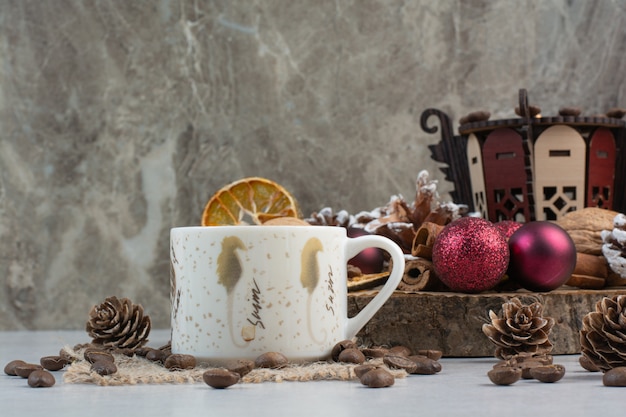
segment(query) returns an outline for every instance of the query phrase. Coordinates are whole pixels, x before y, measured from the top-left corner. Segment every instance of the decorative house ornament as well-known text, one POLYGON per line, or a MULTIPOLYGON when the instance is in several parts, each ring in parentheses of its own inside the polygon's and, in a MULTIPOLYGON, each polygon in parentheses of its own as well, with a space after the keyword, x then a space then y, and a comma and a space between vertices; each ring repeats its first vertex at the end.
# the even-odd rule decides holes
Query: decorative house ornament
POLYGON ((462 117, 458 136, 453 135, 450 118, 438 109, 426 109, 421 116, 421 128, 428 133, 437 133, 438 127, 427 124, 431 116, 437 116, 441 125, 441 142, 430 146, 432 159, 448 164, 442 169, 448 180, 455 184, 455 191, 451 194, 454 201, 468 206, 493 222, 508 220, 523 222, 538 220, 556 220, 568 213, 586 207, 598 207, 621 212, 626 211, 626 122, 621 119, 625 113, 612 110, 601 116, 581 116, 581 109, 562 107, 558 116, 548 117, 542 116, 538 107, 529 105, 526 90, 519 90, 519 105, 516 109, 517 118, 494 120, 472 117, 462 117))

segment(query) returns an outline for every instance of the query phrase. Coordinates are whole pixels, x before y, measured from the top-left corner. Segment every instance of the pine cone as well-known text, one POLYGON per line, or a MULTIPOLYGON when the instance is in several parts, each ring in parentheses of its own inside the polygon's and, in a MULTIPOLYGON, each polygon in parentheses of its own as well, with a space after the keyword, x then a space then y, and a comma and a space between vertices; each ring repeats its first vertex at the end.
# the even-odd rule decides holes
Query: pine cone
POLYGON ((613 222, 614 230, 604 230, 601 232, 601 236, 603 243, 602 248, 602 252, 605 257, 612 271, 618 274, 623 278, 626 278, 626 215, 622 213, 618 213, 614 218, 613 222))
POLYGON ((603 372, 619 366, 626 366, 626 295, 617 295, 610 298, 606 297, 596 303, 595 310, 584 316, 580 333, 581 353, 585 356, 603 372))
POLYGON ((119 348, 134 349, 142 346, 148 341, 147 337, 151 328, 151 322, 149 316, 143 314, 143 306, 134 304, 127 298, 119 299, 113 296, 108 298, 100 305, 93 306, 89 314, 89 319, 86 325, 86 330, 93 339, 92 343, 101 345, 112 348, 119 348))
POLYGON ((499 317, 492 311, 488 312, 492 323, 482 325, 482 332, 496 345, 495 357, 502 359, 508 359, 519 354, 529 353, 535 355, 547 354, 551 352, 553 346, 549 339, 549 334, 555 322, 553 318, 543 316, 543 305, 537 301, 529 305, 525 305, 516 297, 502 305, 502 311, 503 317, 499 317))

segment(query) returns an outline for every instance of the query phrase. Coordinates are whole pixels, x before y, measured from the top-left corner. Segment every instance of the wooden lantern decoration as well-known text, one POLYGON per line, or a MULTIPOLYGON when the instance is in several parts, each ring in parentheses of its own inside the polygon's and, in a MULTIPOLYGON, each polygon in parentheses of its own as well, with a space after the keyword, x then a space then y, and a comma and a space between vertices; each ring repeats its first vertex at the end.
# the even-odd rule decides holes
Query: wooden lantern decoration
POLYGON ((589 148, 587 173, 588 175, 587 197, 586 206, 595 207, 613 207, 613 199, 615 174, 616 152, 615 138, 609 129, 605 128, 598 128, 591 137, 589 148))
POLYGON ((488 195, 487 200, 489 219, 502 220, 511 219, 523 222, 530 219, 530 209, 526 185, 525 162, 525 154, 520 134, 512 129, 504 128, 494 130, 488 134, 482 149, 485 182, 488 195))
POLYGON ((475 211, 479 212, 484 219, 489 217, 487 202, 487 197, 485 187, 484 171, 480 144, 475 134, 469 134, 467 141, 467 158, 469 166, 469 172, 471 183, 472 195, 472 199, 475 211))
POLYGON ((438 129, 428 125, 428 119, 433 115, 437 116, 442 126, 440 143, 429 146, 433 160, 448 164, 442 170, 455 187, 451 195, 455 202, 465 205, 492 221, 509 220, 525 221, 538 220, 556 220, 571 211, 586 207, 599 207, 626 213, 626 122, 617 117, 598 116, 584 117, 578 113, 547 117, 531 112, 526 91, 522 88, 519 92, 519 117, 510 119, 466 121, 458 127, 460 135, 454 137, 449 117, 438 109, 426 109, 421 116, 422 130, 434 134, 438 129))
POLYGON ((537 220, 555 220, 572 211, 584 207, 586 148, 584 139, 574 128, 564 125, 556 125, 548 128, 539 135, 534 144, 535 194, 535 214, 537 220))

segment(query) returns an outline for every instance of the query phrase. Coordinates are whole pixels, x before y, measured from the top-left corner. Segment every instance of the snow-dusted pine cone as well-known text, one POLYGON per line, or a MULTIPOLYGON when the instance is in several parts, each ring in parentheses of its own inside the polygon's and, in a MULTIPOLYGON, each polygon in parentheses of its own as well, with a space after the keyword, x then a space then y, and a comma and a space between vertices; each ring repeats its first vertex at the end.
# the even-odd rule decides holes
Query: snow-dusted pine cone
POLYGON ((142 346, 148 341, 148 337, 151 327, 150 317, 144 314, 142 306, 134 304, 127 298, 119 299, 115 296, 106 298, 102 304, 93 306, 89 314, 89 319, 86 325, 86 330, 93 339, 92 343, 101 345, 111 348, 119 348, 134 349, 142 346))
POLYGON ((606 297, 596 303, 595 311, 589 313, 583 317, 582 328, 580 332, 581 353, 600 370, 604 372, 619 366, 626 366, 626 295, 617 295, 610 298, 606 297))
POLYGON ((502 305, 502 316, 498 315, 492 311, 488 312, 492 323, 482 325, 482 332, 496 345, 495 356, 501 359, 508 359, 518 354, 529 353, 535 355, 547 354, 551 352, 553 346, 549 339, 549 334, 555 322, 553 318, 543 316, 543 305, 537 301, 527 306, 517 298, 513 298, 502 305))
POLYGON ((614 218, 613 223, 614 228, 611 230, 603 230, 601 233, 603 243, 602 246, 602 252, 606 259, 612 271, 618 274, 623 278, 626 278, 626 215, 622 213, 618 213, 614 218))

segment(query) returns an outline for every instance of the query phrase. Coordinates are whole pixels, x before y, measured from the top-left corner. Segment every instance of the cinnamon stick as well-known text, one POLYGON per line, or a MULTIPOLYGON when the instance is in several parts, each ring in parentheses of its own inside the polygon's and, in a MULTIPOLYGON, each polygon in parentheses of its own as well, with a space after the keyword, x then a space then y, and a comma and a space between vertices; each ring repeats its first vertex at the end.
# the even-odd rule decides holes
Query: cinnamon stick
POLYGON ((438 278, 434 270, 432 261, 422 258, 416 258, 412 259, 407 259, 405 263, 405 269, 403 277, 397 288, 398 290, 411 292, 418 291, 440 291, 446 289, 445 285, 438 278))

